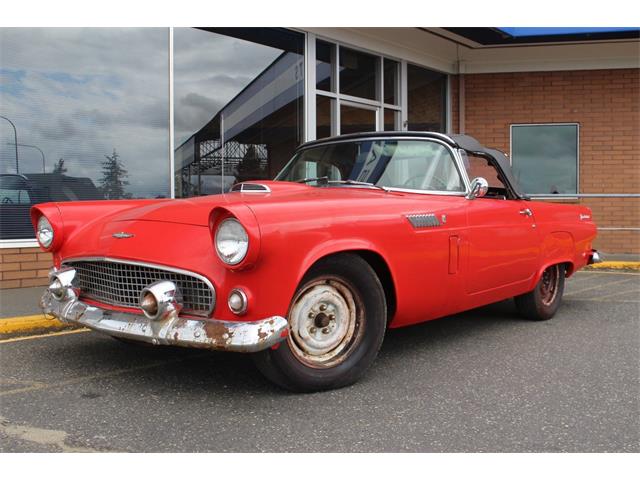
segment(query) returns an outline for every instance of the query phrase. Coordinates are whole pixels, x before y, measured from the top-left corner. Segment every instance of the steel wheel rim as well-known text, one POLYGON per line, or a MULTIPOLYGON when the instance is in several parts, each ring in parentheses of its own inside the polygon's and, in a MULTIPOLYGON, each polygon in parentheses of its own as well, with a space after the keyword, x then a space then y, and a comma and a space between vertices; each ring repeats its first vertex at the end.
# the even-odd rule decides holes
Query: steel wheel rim
POLYGON ((364 308, 358 297, 353 294, 353 288, 342 279, 331 276, 323 276, 306 285, 295 297, 289 315, 290 333, 288 339, 289 348, 299 361, 313 368, 329 368, 338 364, 349 355, 361 337, 364 314, 364 308))
POLYGON ((541 300, 544 305, 547 306, 551 305, 555 300, 558 292, 559 278, 559 269, 558 265, 554 265, 545 270, 540 281, 540 288, 539 286, 541 300))

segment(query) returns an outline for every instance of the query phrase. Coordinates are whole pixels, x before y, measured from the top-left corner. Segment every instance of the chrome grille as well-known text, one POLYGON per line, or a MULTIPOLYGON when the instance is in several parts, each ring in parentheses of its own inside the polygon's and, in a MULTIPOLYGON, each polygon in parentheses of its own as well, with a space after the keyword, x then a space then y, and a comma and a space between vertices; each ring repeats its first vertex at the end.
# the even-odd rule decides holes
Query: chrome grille
POLYGON ((82 260, 76 261, 64 262, 64 266, 69 266, 75 268, 76 274, 73 285, 81 290, 81 297, 95 300, 110 305, 138 308, 139 304, 139 296, 142 289, 157 281, 167 280, 175 283, 183 297, 183 312, 195 315, 206 316, 212 311, 215 303, 215 293, 205 281, 197 276, 139 264, 104 260, 82 260))

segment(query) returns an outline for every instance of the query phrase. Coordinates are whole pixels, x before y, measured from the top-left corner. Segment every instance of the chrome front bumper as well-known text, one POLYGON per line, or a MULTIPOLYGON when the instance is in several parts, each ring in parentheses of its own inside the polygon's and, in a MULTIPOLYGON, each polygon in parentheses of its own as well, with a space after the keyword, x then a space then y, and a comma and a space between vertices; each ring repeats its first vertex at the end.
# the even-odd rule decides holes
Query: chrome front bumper
POLYGON ((57 300, 47 289, 40 301, 44 313, 53 315, 64 322, 81 325, 113 336, 151 343, 157 345, 173 345, 239 352, 257 352, 268 348, 286 339, 288 324, 286 318, 275 316, 253 322, 234 322, 212 319, 204 319, 200 320, 170 315, 160 319, 152 320, 143 315, 127 313, 99 308, 80 301, 74 293, 70 292, 64 300, 57 300))

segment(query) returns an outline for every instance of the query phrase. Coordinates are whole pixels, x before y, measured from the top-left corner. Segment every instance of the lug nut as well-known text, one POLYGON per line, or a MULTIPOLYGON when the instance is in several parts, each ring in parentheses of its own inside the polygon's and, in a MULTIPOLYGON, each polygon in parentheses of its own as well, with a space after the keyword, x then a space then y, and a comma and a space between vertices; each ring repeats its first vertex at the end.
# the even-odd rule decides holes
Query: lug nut
POLYGON ((309 333, 315 334, 317 330, 317 328, 315 327, 311 327, 309 331, 311 332, 309 333))
POLYGON ((334 314, 330 314, 329 316, 329 320, 331 321, 335 321, 335 316, 334 314))
POLYGON ((321 311, 325 311, 327 308, 326 304, 321 304, 319 307, 319 308, 321 311))
POLYGON ((309 319, 310 318, 314 318, 315 316, 314 312, 312 311, 311 310, 308 314, 309 319))
POLYGON ((322 333, 324 334, 328 334, 330 330, 328 329, 330 328, 326 327, 322 329, 322 333))

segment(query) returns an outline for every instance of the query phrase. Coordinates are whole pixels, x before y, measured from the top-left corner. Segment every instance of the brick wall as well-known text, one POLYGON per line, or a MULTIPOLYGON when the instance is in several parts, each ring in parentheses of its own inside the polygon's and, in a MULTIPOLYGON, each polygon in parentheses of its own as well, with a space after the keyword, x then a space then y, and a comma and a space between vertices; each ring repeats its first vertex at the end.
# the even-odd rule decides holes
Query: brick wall
POLYGON ((0 249, 0 288, 11 288, 39 286, 48 284, 47 274, 53 263, 51 254, 43 252, 37 248, 14 248, 0 249))
MULTIPOLYGON (((467 133, 478 138, 481 143, 509 152, 510 144, 510 123, 580 123, 580 193, 640 193, 640 69, 635 69, 481 74, 465 74, 465 129, 467 133)), ((599 227, 640 227, 640 198, 584 198, 579 202, 590 207, 599 227)), ((616 253, 640 253, 640 231, 608 231, 599 231, 596 247, 605 252, 616 253)), ((458 105, 458 78, 452 80, 452 123, 454 131, 459 130, 458 105)))

